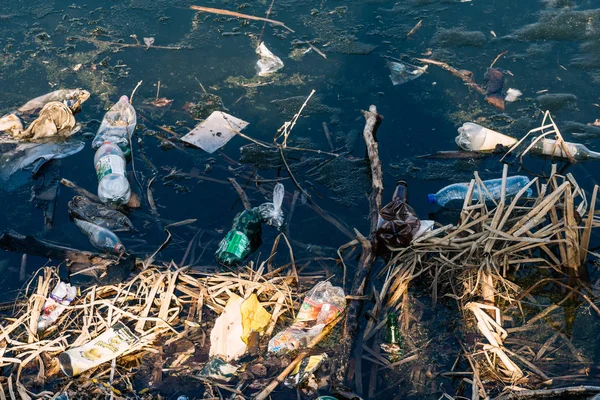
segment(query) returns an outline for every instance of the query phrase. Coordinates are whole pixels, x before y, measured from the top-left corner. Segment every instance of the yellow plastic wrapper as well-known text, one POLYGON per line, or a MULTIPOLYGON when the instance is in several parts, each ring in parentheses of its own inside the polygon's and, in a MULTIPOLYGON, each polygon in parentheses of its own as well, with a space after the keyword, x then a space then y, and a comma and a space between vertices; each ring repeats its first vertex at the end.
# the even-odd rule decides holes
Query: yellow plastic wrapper
POLYGON ((241 304, 241 309, 243 330, 241 338, 247 345, 249 337, 252 332, 263 332, 271 320, 271 315, 259 302, 257 297, 254 293, 241 304))

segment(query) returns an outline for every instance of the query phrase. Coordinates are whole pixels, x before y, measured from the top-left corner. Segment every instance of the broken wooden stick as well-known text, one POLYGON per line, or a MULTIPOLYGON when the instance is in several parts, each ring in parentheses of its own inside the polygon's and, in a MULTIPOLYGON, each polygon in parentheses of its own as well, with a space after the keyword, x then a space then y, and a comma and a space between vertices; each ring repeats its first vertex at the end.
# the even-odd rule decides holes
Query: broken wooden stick
POLYGON ((274 20, 267 18, 259 17, 221 9, 199 6, 193 5, 189 7, 194 10, 199 11, 222 15, 226 15, 244 19, 248 19, 262 21, 270 23, 274 25, 280 26, 284 28, 293 33, 296 32, 288 27, 283 23, 279 21, 274 20))

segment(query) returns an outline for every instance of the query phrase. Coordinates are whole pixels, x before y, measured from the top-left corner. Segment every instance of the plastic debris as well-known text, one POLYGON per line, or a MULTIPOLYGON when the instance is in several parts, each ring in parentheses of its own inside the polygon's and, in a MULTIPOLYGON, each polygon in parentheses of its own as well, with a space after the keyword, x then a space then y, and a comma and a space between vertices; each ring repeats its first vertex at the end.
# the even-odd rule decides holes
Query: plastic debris
POLYGON ((139 339, 124 324, 118 322, 95 339, 79 347, 75 347, 59 354, 58 358, 61 369, 65 375, 71 377, 76 376, 103 363, 118 357, 131 348, 131 346, 139 339))
POLYGON ((303 359, 290 374, 285 380, 284 383, 287 386, 291 388, 296 386, 301 385, 309 379, 311 375, 315 373, 319 368, 328 358, 327 353, 322 353, 324 354, 314 355, 303 359))
POLYGON ((420 222, 414 210, 408 205, 407 184, 403 181, 399 181, 393 195, 392 201, 381 208, 379 221, 375 234, 382 243, 391 251, 406 247, 410 244, 414 236, 420 230, 420 222))
POLYGON ((127 203, 131 196, 131 188, 126 175, 126 156, 118 145, 110 142, 106 142, 97 149, 94 158, 94 165, 98 181, 98 188, 97 190, 98 196, 103 203, 117 206, 127 203))
POLYGON ((298 349, 307 345, 311 339, 318 335, 324 328, 328 324, 334 320, 338 315, 342 313, 346 306, 345 294, 342 288, 334 286, 328 282, 320 282, 316 285, 308 292, 292 325, 276 335, 271 339, 268 345, 268 351, 275 353, 284 353, 298 349))
POLYGON ((60 89, 35 98, 29 101, 17 109, 17 112, 23 114, 31 114, 36 112, 41 109, 50 102, 62 102, 70 108, 74 112, 78 111, 82 103, 89 99, 90 95, 88 91, 81 89, 60 89))
POLYGON ((457 129, 459 134, 455 139, 456 144, 462 149, 468 151, 481 151, 481 152, 502 150, 505 147, 510 147, 516 143, 517 139, 492 130, 471 122, 467 122, 457 129))
POLYGON ((414 66, 407 63, 398 62, 392 61, 388 61, 387 65, 390 71, 390 78, 394 86, 406 83, 415 79, 420 76, 427 70, 428 66, 426 65, 422 67, 414 66))
MULTIPOLYGON (((540 140, 535 138, 531 141, 536 143, 533 146, 529 151, 534 154, 565 159, 568 159, 567 155, 560 144, 559 145, 555 139, 544 138, 540 140)), ((583 144, 570 142, 564 142, 570 156, 577 161, 596 160, 600 160, 600 153, 592 151, 583 144)))
POLYGON ((42 308, 41 314, 38 320, 37 328, 39 333, 43 332, 56 321, 67 305, 68 307, 77 294, 77 287, 64 282, 59 281, 58 283, 46 300, 42 308))
POLYGON ((233 378, 239 367, 228 363, 222 359, 218 357, 211 357, 207 362, 204 367, 199 373, 198 376, 204 378, 221 381, 228 382, 233 378))
POLYGON ((132 231, 134 228, 132 223, 126 215, 119 211, 100 203, 93 202, 89 198, 82 196, 75 196, 68 204, 69 213, 71 217, 86 221, 110 230, 114 232, 125 231, 132 231))
POLYGON ((118 102, 112 106, 110 110, 105 115, 94 139, 92 143, 92 148, 97 149, 107 142, 117 145, 126 157, 129 157, 131 153, 130 145, 131 137, 135 129, 137 122, 137 116, 134 107, 131 105, 127 96, 121 96, 118 102))
POLYGON ((281 227, 284 221, 283 217, 283 213, 281 207, 285 194, 284 184, 277 183, 274 188, 273 197, 273 201, 259 205, 260 216, 263 222, 269 225, 276 227, 281 227))
POLYGON ((271 320, 271 315, 260 303, 255 293, 252 293, 248 298, 243 301, 240 307, 242 320, 243 331, 241 337, 242 341, 248 345, 250 340, 251 333, 262 333, 271 320))
POLYGON ((380 344, 381 349, 386 353, 393 355, 398 356, 402 354, 402 340, 398 324, 398 320, 395 313, 389 313, 387 317, 385 336, 385 342, 380 344))
POLYGON ((505 97, 505 101, 510 102, 515 102, 522 94, 522 92, 521 91, 517 89, 509 88, 505 97))
POLYGON ((120 255, 125 252, 125 248, 118 237, 114 233, 107 229, 86 221, 84 221, 77 219, 73 220, 78 227, 89 239, 92 245, 100 250, 110 253, 120 255))
POLYGON ((14 179, 14 175, 21 171, 25 171, 30 177, 38 172, 45 163, 53 159, 61 159, 77 153, 83 149, 85 145, 84 142, 76 141, 70 141, 68 142, 26 143, 19 144, 12 150, 0 154, 0 180, 2 184, 0 187, 5 190, 10 190, 17 186, 17 183, 9 182, 14 179))
POLYGON ((27 129, 23 130, 16 127, 9 131, 14 138, 20 140, 38 140, 55 136, 59 136, 65 138, 70 136, 77 132, 80 128, 76 123, 73 113, 69 107, 62 102, 53 101, 46 104, 42 109, 37 119, 32 122, 27 129))
POLYGON ((221 111, 214 111, 207 119, 198 125, 191 131, 180 139, 180 140, 200 148, 209 153, 213 153, 224 146, 228 142, 239 132, 245 128, 249 123, 221 111))
POLYGON ((284 64, 280 58, 276 56, 265 46, 264 42, 261 42, 257 48, 256 53, 261 57, 257 62, 256 67, 258 75, 262 77, 270 75, 274 73, 284 67, 284 64))

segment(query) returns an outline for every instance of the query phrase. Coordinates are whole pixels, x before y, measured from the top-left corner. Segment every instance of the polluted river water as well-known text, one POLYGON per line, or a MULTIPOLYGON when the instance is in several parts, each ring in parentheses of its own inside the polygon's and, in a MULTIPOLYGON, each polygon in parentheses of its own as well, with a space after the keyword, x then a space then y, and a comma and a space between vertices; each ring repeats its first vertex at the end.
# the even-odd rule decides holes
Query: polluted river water
MULTIPOLYGON (((0 13, 0 115, 6 115, 37 96, 59 89, 85 89, 91 94, 74 118, 82 127, 67 143, 65 157, 47 163, 32 177, 31 170, 9 170, 24 159, 14 142, 0 141, 1 195, 0 228, 81 250, 96 251, 70 218, 68 205, 78 193, 58 182, 63 178, 96 195, 97 187, 92 141, 106 111, 124 95, 131 97, 138 121, 131 139, 130 183, 141 199, 141 207, 128 212, 117 233, 128 253, 143 261, 174 270, 179 266, 211 275, 220 270, 214 255, 244 204, 230 179, 235 179, 254 207, 271 200, 274 183, 283 183, 285 190, 283 227, 262 226, 262 245, 247 258, 256 266, 268 259, 275 241, 280 249, 272 258, 274 267, 289 263, 288 251, 277 236, 283 231, 295 254, 302 293, 326 278, 349 293, 360 264, 360 245, 341 262, 337 249, 356 238, 353 228, 369 237, 371 174, 363 133, 365 119, 360 111, 375 105, 382 119, 377 130, 378 154, 382 164, 383 206, 390 201, 398 179, 408 182, 408 202, 419 219, 437 221, 436 227, 458 223, 462 213, 427 203, 428 195, 450 184, 471 181, 476 170, 482 180, 502 177, 501 154, 421 156, 456 149, 457 128, 470 121, 518 139, 540 125, 547 110, 566 139, 600 151, 600 9, 594 0, 532 0, 516 5, 500 0, 395 1, 380 0, 234 1, 98 0, 35 0, 4 4, 0 13), (249 124, 212 155, 180 139, 215 111, 223 111, 249 124), (500 109, 484 99, 491 89, 483 78, 491 64, 502 72, 504 83, 492 93, 503 98, 510 87, 523 93, 500 109), (267 76, 257 76, 257 47, 261 41, 284 62, 282 68, 267 76), (281 21, 282 25, 190 9, 193 4, 281 21), (286 140, 287 150, 271 146, 284 124, 303 109, 286 140), (406 80, 391 79, 394 61, 420 70, 406 80), (457 73, 426 60, 441 61, 457 73)), ((348 392, 363 398, 434 399, 484 397, 483 386, 491 398, 512 393, 508 386, 534 390, 600 384, 600 314, 595 299, 600 293, 597 255, 598 235, 592 230, 588 252, 577 277, 533 261, 502 272, 495 304, 502 312, 500 323, 509 334, 502 339, 511 359, 524 374, 518 379, 501 379, 478 350, 488 337, 475 327, 482 314, 465 307, 457 291, 443 270, 424 269, 393 307, 380 306, 378 296, 387 278, 389 254, 377 259, 363 295, 346 302, 361 302, 357 337, 347 362, 348 392), (402 353, 389 358, 380 349, 388 313, 399 314, 402 353)), ((229 383, 192 379, 207 361, 210 331, 221 305, 207 313, 200 327, 205 335, 183 374, 160 360, 167 345, 159 339, 140 361, 130 380, 117 380, 113 388, 97 383, 86 386, 91 398, 118 396, 126 398, 199 398, 252 396, 268 385, 295 357, 287 355, 264 375, 254 364, 229 383), (163 368, 160 383, 142 364, 163 368)), ((127 271, 104 281, 71 274, 66 260, 0 251, 2 319, 8 322, 26 296, 33 292, 27 285, 43 266, 59 266, 60 278, 81 286, 119 283, 136 273, 127 271)), ((559 175, 572 174, 590 206, 600 167, 595 161, 573 163, 525 156, 521 166, 515 152, 504 159, 510 175, 547 178, 556 162, 559 175)), ((28 380, 27 390, 60 392, 69 381, 57 371, 43 382, 28 380)), ((343 336, 342 322, 318 346, 333 359, 343 336)), ((278 386, 271 394, 273 398, 316 398, 316 391, 278 386)), ((331 366, 326 360, 317 374, 320 395, 330 394, 331 366)), ((7 395, 16 366, 5 363, 0 382, 7 395)), ((294 319, 292 313, 284 315, 274 332, 279 332, 294 319)), ((559 249, 553 256, 534 254, 530 257, 562 260, 559 249)), ((80 198, 75 201, 78 215, 88 203, 80 198)), ((574 218, 578 227, 586 224, 585 214, 574 218)), ((298 295, 292 308, 299 309, 303 296, 298 295)), ((262 337, 260 352, 266 351, 267 338, 262 337)), ((336 398, 354 398, 337 390, 336 398)))

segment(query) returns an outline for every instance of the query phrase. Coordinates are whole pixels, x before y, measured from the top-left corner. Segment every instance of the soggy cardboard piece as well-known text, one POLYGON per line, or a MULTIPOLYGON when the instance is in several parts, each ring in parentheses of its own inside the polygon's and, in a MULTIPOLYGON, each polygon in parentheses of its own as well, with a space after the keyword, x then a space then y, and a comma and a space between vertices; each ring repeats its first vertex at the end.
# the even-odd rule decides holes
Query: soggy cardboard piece
POLYGON ((186 135, 181 138, 182 141, 191 144, 204 150, 209 153, 213 153, 224 145, 240 131, 246 127, 249 123, 226 113, 219 111, 214 111, 206 120, 202 122, 186 135))

